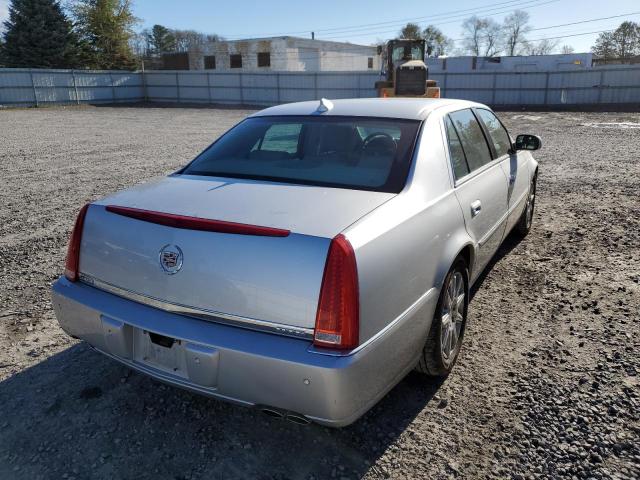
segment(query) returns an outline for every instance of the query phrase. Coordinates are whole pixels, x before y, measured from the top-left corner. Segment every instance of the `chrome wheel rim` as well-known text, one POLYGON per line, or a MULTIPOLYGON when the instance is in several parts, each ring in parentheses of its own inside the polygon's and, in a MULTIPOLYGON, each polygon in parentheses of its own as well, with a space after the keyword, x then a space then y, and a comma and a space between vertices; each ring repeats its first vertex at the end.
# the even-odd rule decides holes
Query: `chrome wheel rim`
POLYGON ((466 294, 464 280, 462 273, 456 271, 450 278, 449 282, 446 286, 445 294, 443 300, 441 320, 441 330, 440 341, 442 357, 444 364, 448 367, 454 360, 458 350, 464 317, 464 312, 466 300, 466 294))
POLYGON ((535 196, 536 184, 534 179, 530 187, 529 194, 527 199, 526 212, 526 221, 527 229, 531 227, 534 210, 535 202, 535 196))

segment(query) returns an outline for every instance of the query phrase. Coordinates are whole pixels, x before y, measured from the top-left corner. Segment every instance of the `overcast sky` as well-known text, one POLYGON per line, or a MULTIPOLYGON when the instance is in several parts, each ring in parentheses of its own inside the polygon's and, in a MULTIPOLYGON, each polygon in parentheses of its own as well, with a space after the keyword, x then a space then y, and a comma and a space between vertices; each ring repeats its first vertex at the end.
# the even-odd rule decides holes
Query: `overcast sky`
MULTIPOLYGON (((395 36, 402 24, 411 19, 417 20, 420 25, 434 24, 452 39, 461 38, 461 22, 473 14, 490 17, 499 22, 510 12, 517 8, 525 10, 531 15, 531 25, 539 30, 531 32, 527 38, 534 40, 546 37, 573 36, 558 39, 560 45, 571 45, 578 51, 589 51, 597 36, 597 31, 613 29, 625 20, 640 21, 640 0, 504 0, 449 0, 445 2, 418 0, 369 0, 365 2, 353 0, 318 0, 302 2, 298 0, 244 0, 224 1, 198 0, 134 0, 134 12, 141 20, 139 28, 149 27, 156 23, 175 28, 194 29, 208 33, 216 33, 231 39, 282 35, 309 36, 311 31, 316 31, 316 38, 365 44, 369 44, 395 36), (626 14, 622 17, 560 27, 556 25, 626 14)), ((0 20, 6 19, 9 0, 0 0, 0 20)))

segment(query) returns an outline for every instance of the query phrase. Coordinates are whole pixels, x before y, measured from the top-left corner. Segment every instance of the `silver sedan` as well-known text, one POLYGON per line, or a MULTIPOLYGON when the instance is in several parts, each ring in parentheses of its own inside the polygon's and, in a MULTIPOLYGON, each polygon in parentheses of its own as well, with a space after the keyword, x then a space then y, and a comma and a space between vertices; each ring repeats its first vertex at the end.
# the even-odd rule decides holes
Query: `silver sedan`
POLYGON ((540 138, 521 134, 514 141, 496 115, 485 105, 458 100, 390 99, 325 100, 272 107, 254 114, 228 131, 184 168, 165 178, 123 191, 81 208, 70 240, 65 273, 53 286, 53 304, 62 329, 110 357, 162 381, 209 396, 261 409, 266 413, 300 423, 312 421, 331 426, 346 426, 360 417, 413 368, 432 376, 445 376, 453 369, 464 337, 470 289, 510 230, 524 236, 530 229, 534 209, 538 166, 529 151, 540 148, 540 138))

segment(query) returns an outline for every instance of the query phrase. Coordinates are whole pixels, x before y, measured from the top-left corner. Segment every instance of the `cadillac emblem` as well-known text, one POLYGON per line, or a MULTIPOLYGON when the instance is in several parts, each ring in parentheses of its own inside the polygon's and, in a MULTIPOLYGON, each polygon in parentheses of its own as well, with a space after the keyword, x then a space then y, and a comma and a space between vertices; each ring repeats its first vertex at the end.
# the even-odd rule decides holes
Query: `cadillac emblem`
POLYGON ((165 272, 170 275, 175 274, 182 268, 183 262, 183 252, 177 245, 167 244, 159 251, 159 259, 160 265, 165 272))

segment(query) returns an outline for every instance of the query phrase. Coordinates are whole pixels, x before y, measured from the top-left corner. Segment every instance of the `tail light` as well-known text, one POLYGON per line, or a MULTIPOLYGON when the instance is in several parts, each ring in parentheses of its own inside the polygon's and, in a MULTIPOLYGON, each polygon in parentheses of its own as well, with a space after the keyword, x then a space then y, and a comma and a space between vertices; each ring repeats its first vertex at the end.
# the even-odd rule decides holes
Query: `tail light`
POLYGON ((83 227, 86 214, 89 205, 87 203, 80 211, 78 215, 69 241, 66 260, 65 271, 65 277, 72 282, 78 281, 79 269, 79 263, 80 249, 83 227))
POLYGON ((321 347, 340 349, 349 349, 357 346, 359 337, 359 298, 357 268, 355 256, 351 243, 341 234, 334 238, 331 242, 324 272, 320 294, 315 326, 314 345, 321 347))

